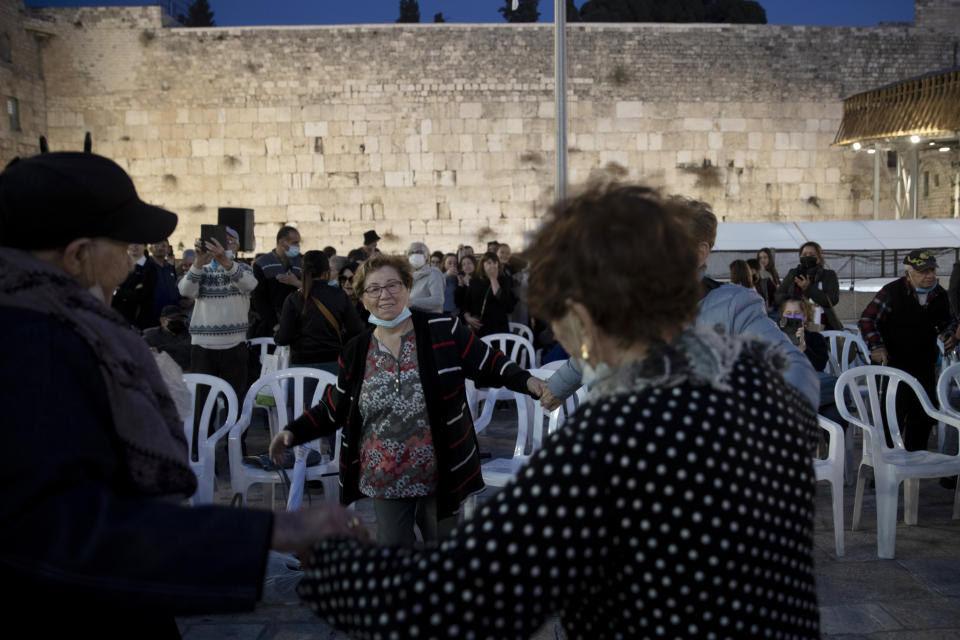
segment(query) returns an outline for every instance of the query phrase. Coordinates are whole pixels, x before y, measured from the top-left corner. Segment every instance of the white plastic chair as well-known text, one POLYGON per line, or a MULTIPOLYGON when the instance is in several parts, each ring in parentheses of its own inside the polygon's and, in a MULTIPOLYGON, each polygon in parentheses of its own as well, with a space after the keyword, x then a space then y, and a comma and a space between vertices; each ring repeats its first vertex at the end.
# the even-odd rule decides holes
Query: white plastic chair
POLYGON ((493 347, 499 349, 511 360, 523 368, 530 368, 534 366, 535 360, 535 351, 531 340, 519 335, 511 333, 496 333, 483 337, 482 340, 493 347))
POLYGON ((814 467, 817 481, 826 480, 830 485, 836 554, 840 556, 844 556, 844 515, 843 508, 844 448, 839 444, 844 438, 843 430, 838 424, 829 419, 818 415, 818 425, 829 434, 829 442, 827 455, 826 459, 814 459, 814 467))
POLYGON ((934 407, 917 380, 908 374, 895 368, 871 365, 848 370, 839 377, 835 391, 836 404, 841 416, 850 424, 863 430, 863 454, 857 480, 852 529, 859 529, 865 483, 864 467, 873 467, 876 488, 878 556, 884 558, 894 558, 899 486, 904 482, 904 520, 907 525, 917 524, 919 479, 960 475, 960 455, 947 455, 926 451, 905 451, 896 416, 896 400, 898 385, 905 384, 916 394, 924 410, 930 418, 960 430, 960 419, 934 407), (887 423, 894 447, 888 447, 885 440, 881 407, 881 392, 884 382, 887 386, 885 404, 887 423), (855 405, 853 413, 847 406, 845 396, 855 405), (866 404, 860 392, 861 386, 866 386, 866 404))
MULTIPOLYGON (((938 380, 937 389, 938 404, 942 411, 960 419, 960 411, 950 403, 950 393, 952 385, 960 388, 960 363, 956 363, 949 366, 942 371, 938 380)), ((952 519, 960 519, 960 481, 955 491, 952 519)), ((938 451, 942 454, 944 450, 946 425, 938 421, 938 451)))
POLYGON ((862 338, 847 331, 826 330, 819 333, 828 340, 830 359, 831 374, 839 376, 842 372, 856 366, 864 366, 870 363, 868 348, 862 338))
POLYGON ((191 413, 182 421, 188 448, 188 457, 190 466, 197 478, 198 485, 195 493, 190 499, 190 505, 213 504, 215 484, 215 453, 217 442, 227 434, 237 421, 238 401, 235 392, 228 382, 218 377, 204 374, 185 374, 181 377, 191 394, 191 413), (202 408, 198 424, 197 447, 195 453, 193 449, 193 437, 196 402, 198 387, 208 387, 208 393, 202 408), (211 420, 216 417, 219 398, 223 398, 226 406, 225 423, 212 434, 208 435, 211 420), (195 454, 198 460, 193 460, 195 454))
MULTIPOLYGON (((511 399, 512 392, 503 388, 477 388, 471 379, 465 381, 465 391, 467 396, 469 408, 474 419, 474 428, 477 433, 481 432, 490 422, 496 401, 511 399)), ((535 360, 535 354, 532 344, 521 336, 509 333, 496 333, 481 339, 493 348, 501 350, 510 360, 522 367, 529 368, 535 360)))
POLYGON ((524 338, 532 344, 533 342, 533 332, 529 327, 523 324, 514 322, 509 322, 509 329, 510 333, 517 334, 524 338))
POLYGON ((272 352, 270 348, 275 347, 275 340, 271 337, 259 337, 257 338, 252 338, 247 340, 248 345, 252 347, 259 347, 260 352, 258 361, 263 364, 264 357, 272 352))
MULTIPOLYGON (((228 446, 232 494, 241 496, 246 503, 249 488, 256 484, 276 485, 282 482, 280 474, 274 471, 267 471, 259 467, 244 463, 241 448, 241 437, 249 426, 256 398, 264 387, 269 388, 276 403, 275 414, 271 422, 271 438, 286 426, 288 421, 288 399, 285 387, 293 384, 293 416, 300 416, 303 410, 318 403, 327 386, 336 383, 336 376, 323 370, 310 368, 290 368, 271 373, 258 379, 249 389, 244 399, 240 417, 229 433, 228 446), (318 381, 312 398, 304 398, 303 380, 312 378, 318 381)), ((303 457, 303 480, 322 480, 324 487, 325 500, 339 495, 339 458, 340 440, 338 431, 332 459, 315 466, 306 467, 306 456, 310 448, 319 450, 318 440, 296 447, 296 460, 292 476, 298 477, 297 465, 303 457)), ((297 509, 295 490, 302 496, 302 486, 295 487, 292 479, 288 509, 297 509)))

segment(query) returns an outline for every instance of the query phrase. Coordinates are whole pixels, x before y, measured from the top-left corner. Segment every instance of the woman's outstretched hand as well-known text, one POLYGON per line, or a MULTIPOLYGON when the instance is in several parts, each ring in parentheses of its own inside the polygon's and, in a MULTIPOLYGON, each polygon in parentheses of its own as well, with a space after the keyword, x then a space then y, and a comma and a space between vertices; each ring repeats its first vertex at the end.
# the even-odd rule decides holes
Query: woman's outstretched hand
POLYGON ((290 431, 282 430, 272 440, 269 447, 269 456, 272 461, 279 466, 284 462, 287 450, 293 444, 293 435, 290 431))

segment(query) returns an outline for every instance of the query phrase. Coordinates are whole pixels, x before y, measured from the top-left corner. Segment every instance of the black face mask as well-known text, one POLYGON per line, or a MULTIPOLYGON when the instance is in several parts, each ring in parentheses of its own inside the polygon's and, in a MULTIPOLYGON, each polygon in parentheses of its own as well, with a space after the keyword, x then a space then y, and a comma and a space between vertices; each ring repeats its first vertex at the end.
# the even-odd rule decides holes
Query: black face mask
POLYGON ((804 256, 800 258, 800 264, 805 270, 810 271, 814 269, 818 266, 818 262, 816 256, 804 256))
POLYGON ((166 327, 169 332, 175 335, 181 334, 187 330, 187 324, 186 320, 182 319, 169 319, 166 324, 166 327))

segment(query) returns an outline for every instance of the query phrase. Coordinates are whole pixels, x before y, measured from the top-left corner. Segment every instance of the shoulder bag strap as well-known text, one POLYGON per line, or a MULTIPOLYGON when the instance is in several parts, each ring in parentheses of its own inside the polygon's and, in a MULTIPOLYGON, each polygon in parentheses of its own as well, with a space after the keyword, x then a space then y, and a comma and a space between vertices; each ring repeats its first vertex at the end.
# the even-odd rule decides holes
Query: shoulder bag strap
POLYGON ((342 346, 342 336, 340 326, 339 324, 331 312, 316 298, 311 296, 311 299, 320 312, 323 314, 326 319, 333 327, 342 346))

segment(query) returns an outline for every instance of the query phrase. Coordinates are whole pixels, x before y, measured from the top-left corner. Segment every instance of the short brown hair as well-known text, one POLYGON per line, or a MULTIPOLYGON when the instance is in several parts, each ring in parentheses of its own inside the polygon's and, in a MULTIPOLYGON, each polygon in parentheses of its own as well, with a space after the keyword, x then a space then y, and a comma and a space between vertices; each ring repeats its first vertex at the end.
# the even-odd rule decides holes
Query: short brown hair
POLYGON ((679 196, 674 196, 669 199, 681 208, 682 214, 685 218, 692 236, 695 243, 705 242, 712 250, 715 243, 718 226, 718 222, 716 216, 712 211, 709 205, 703 202, 679 196))
POLYGON ((365 292, 365 281, 370 274, 384 267, 391 267, 396 270, 404 286, 408 289, 412 288, 413 278, 410 262, 406 256, 389 255, 381 253, 377 253, 359 265, 353 276, 353 282, 355 293, 358 298, 365 292))
POLYGON ((592 187, 586 193, 557 204, 526 254, 530 257, 529 304, 533 315, 548 321, 558 320, 568 314, 568 301, 577 301, 584 305, 601 330, 624 345, 639 341, 658 342, 664 332, 680 328, 695 317, 701 289, 697 271, 698 259, 695 240, 680 215, 689 215, 690 205, 684 200, 662 198, 657 192, 643 186, 610 184, 592 187))

